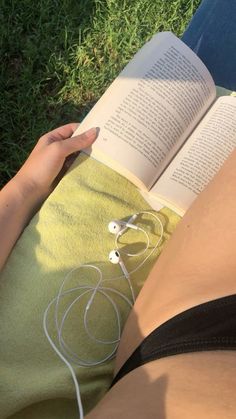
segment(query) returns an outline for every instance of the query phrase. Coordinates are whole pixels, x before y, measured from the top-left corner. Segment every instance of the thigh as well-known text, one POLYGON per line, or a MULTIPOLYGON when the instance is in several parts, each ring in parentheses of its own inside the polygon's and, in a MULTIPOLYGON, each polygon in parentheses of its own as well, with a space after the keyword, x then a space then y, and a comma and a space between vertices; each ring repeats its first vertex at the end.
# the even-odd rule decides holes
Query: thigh
POLYGON ((126 360, 145 337, 161 324, 175 315, 194 306, 213 299, 236 293, 236 255, 235 251, 236 237, 236 149, 225 163, 223 167, 211 182, 199 196, 183 218, 150 274, 134 305, 123 332, 117 356, 116 371, 120 368, 126 360))
POLYGON ((123 417, 127 419, 190 419, 234 419, 236 415, 236 403, 234 391, 236 385, 235 362, 235 353, 230 351, 220 351, 216 352, 208 352, 184 354, 160 359, 146 364, 125 375, 105 396, 86 419, 99 419, 103 418, 116 419, 123 417))

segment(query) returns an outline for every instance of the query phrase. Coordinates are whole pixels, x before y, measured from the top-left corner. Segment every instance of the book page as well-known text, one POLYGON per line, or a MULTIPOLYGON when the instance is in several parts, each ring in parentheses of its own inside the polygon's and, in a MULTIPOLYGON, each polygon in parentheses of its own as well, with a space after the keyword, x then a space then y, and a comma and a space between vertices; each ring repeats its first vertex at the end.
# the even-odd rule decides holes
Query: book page
POLYGON ((96 126, 100 128, 99 136, 93 146, 91 155, 124 175, 139 186, 145 185, 150 188, 213 101, 216 93, 213 81, 207 69, 197 56, 181 41, 170 32, 155 35, 135 56, 111 85, 82 123, 76 133, 84 131, 92 126, 96 126))
POLYGON ((171 207, 175 207, 179 208, 184 212, 187 210, 196 197, 210 181, 236 146, 236 97, 222 97, 218 99, 196 129, 189 138, 175 158, 151 190, 150 192, 160 197, 162 201, 169 202, 171 207))

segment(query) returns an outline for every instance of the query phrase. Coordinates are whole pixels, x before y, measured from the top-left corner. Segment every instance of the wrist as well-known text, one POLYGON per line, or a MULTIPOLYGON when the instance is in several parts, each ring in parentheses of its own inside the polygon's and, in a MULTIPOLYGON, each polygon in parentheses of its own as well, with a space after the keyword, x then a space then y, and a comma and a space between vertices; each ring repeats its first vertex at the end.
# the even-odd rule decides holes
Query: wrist
POLYGON ((6 186, 2 189, 1 194, 0 207, 2 202, 7 211, 9 210, 18 214, 19 221, 19 225, 22 229, 27 225, 30 220, 40 208, 42 204, 46 197, 30 184, 26 182, 24 182, 22 178, 17 176, 17 175, 11 179, 6 186))
POLYGON ((20 174, 20 172, 18 172, 10 181, 15 189, 18 196, 22 199, 27 202, 31 202, 33 204, 38 205, 42 204, 45 199, 46 199, 48 195, 47 191, 42 190, 36 185, 31 181, 27 179, 20 174))
POLYGON ((21 180, 15 177, 9 181, 0 192, 0 235, 1 239, 0 244, 0 272, 4 265, 14 245, 28 223, 39 208, 42 202, 34 192, 24 184, 19 181, 21 180))

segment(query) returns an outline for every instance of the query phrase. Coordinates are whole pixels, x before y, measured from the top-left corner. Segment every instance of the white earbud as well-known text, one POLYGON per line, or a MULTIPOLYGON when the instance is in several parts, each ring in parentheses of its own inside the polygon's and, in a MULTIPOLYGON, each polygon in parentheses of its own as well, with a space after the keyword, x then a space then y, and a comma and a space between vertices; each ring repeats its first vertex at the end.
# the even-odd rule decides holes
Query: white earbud
POLYGON ((116 220, 112 221, 108 224, 108 229, 112 234, 116 234, 120 235, 123 234, 126 229, 130 228, 136 230, 139 228, 131 223, 137 218, 137 214, 135 214, 126 222, 120 220, 116 220))
POLYGON ((109 254, 109 259, 111 263, 115 264, 119 264, 124 275, 127 279, 129 278, 129 274, 123 262, 119 252, 118 250, 112 250, 109 254))
MULTIPOLYGON (((111 286, 104 286, 104 281, 108 281, 122 279, 121 275, 109 278, 103 278, 103 273, 98 267, 91 264, 76 266, 68 272, 63 281, 58 293, 49 304, 44 313, 43 325, 45 333, 50 344, 57 354, 69 369, 72 375, 75 387, 80 416, 81 419, 84 418, 80 392, 80 386, 74 368, 74 364, 83 367, 97 366, 113 358, 116 352, 121 336, 122 324, 121 324, 123 309, 120 311, 115 299, 113 300, 112 295, 117 296, 127 303, 130 309, 135 302, 136 297, 131 280, 131 276, 139 270, 155 252, 163 239, 164 231, 161 219, 156 215, 148 211, 144 211, 133 215, 127 222, 121 221, 111 222, 109 230, 116 234, 115 239, 115 245, 116 249, 110 252, 109 257, 110 261, 115 264, 119 264, 129 286, 132 297, 132 302, 129 297, 111 286), (83 295, 90 296, 87 305, 82 313, 84 322, 84 329, 89 338, 97 344, 108 345, 108 352, 99 360, 83 359, 70 348, 69 342, 65 341, 63 332, 70 310, 81 300, 84 307, 83 295), (117 325, 117 332, 113 340, 109 337, 106 339, 95 336, 89 327, 89 321, 88 317, 89 309, 93 303, 97 293, 104 297, 114 311, 117 325), (147 232, 140 227, 137 227, 131 223, 141 214, 148 214, 154 218, 159 226, 160 236, 155 244, 141 262, 128 272, 120 256, 120 252, 128 256, 139 256, 145 253, 149 247, 149 237, 147 232), (145 249, 135 254, 128 253, 121 249, 118 252, 118 243, 120 235, 128 228, 132 228, 141 232, 147 237, 145 249), (98 274, 98 278, 95 285, 90 284, 86 285, 87 280, 83 279, 81 283, 68 288, 69 281, 73 278, 74 282, 74 273, 81 269, 94 269, 98 274), (74 296, 69 306, 65 305, 65 311, 60 314, 61 300, 73 293, 74 296), (55 332, 52 337, 48 329, 48 318, 50 313, 50 320, 54 318, 55 332), (50 312, 54 308, 54 316, 50 312), (117 227, 119 231, 114 231, 117 227), (115 226, 111 223, 117 223, 115 226)), ((96 311, 93 316, 97 316, 96 311)), ((91 310, 90 315, 93 315, 91 310)))

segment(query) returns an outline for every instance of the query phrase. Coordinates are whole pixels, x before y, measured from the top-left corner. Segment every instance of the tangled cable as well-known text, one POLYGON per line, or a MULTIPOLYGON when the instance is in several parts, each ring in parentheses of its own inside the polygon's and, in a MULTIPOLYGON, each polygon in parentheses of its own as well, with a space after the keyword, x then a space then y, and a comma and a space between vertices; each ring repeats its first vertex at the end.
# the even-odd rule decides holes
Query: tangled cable
POLYGON ((114 221, 109 224, 113 223, 113 231, 116 235, 115 242, 116 249, 111 252, 115 258, 115 262, 120 264, 123 274, 112 278, 104 279, 101 269, 91 264, 86 264, 73 268, 65 277, 61 285, 57 295, 49 304, 44 313, 43 320, 43 326, 45 334, 50 344, 60 358, 68 367, 72 375, 75 386, 80 419, 84 418, 79 385, 78 381, 71 363, 81 367, 88 367, 100 365, 114 357, 120 341, 121 335, 121 325, 119 307, 110 294, 118 295, 131 309, 135 301, 135 296, 130 276, 143 266, 155 251, 161 242, 163 237, 163 226, 160 218, 151 212, 145 211, 133 215, 127 222, 123 222, 114 221), (63 331, 65 323, 72 308, 87 294, 91 294, 84 311, 83 316, 83 324, 86 332, 90 339, 98 344, 105 345, 114 345, 108 353, 107 355, 98 360, 90 361, 81 358, 70 348, 63 337, 63 331), (93 303, 97 293, 103 296, 111 305, 114 311, 116 320, 116 339, 99 339, 93 335, 88 325, 88 313, 93 303), (150 240, 146 231, 131 223, 141 214, 148 214, 154 217, 160 227, 160 237, 155 245, 142 262, 137 265, 134 269, 128 272, 120 258, 120 252, 130 257, 139 256, 143 255, 148 249, 150 245, 150 240), (129 228, 142 231, 146 237, 147 241, 145 248, 137 253, 127 253, 123 250, 119 248, 119 237, 129 228), (88 269, 93 270, 99 275, 96 286, 88 285, 81 285, 65 290, 65 286, 69 281, 74 273, 82 269, 88 269), (108 281, 114 281, 122 278, 126 278, 131 294, 132 301, 126 295, 112 287, 105 286, 104 283, 108 281), (56 345, 48 331, 48 317, 50 310, 54 305, 54 321, 58 344, 56 345), (60 320, 59 315, 60 301, 67 295, 80 292, 79 296, 75 296, 64 312, 60 320))

